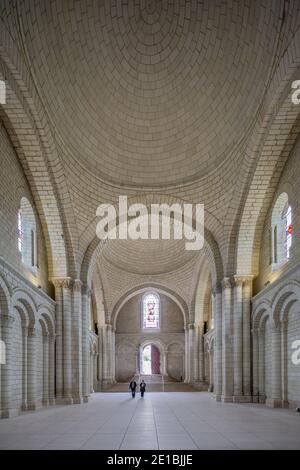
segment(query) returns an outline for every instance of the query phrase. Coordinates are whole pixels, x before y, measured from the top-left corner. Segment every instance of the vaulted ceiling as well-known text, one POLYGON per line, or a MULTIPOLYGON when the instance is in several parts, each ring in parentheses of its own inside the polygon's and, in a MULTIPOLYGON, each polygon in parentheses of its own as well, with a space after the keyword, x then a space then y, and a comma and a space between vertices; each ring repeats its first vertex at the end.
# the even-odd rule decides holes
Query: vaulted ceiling
MULTIPOLYGON (((80 1, 42 0, 2 1, 0 7, 2 27, 9 32, 28 72, 40 106, 45 114, 58 156, 63 170, 56 174, 56 166, 52 168, 54 180, 63 182, 71 202, 61 195, 63 208, 79 262, 84 258, 86 251, 95 237, 96 209, 100 203, 116 203, 119 195, 137 197, 149 194, 159 195, 162 200, 170 198, 205 204, 205 224, 224 260, 229 252, 233 228, 242 208, 244 193, 251 179, 257 155, 247 151, 251 137, 268 104, 267 92, 282 57, 299 25, 299 10, 296 2, 288 5, 281 1, 225 0, 84 0, 80 1)), ((174 285, 186 289, 185 297, 191 299, 191 279, 197 278, 194 270, 201 257, 185 250, 183 242, 117 241, 107 245, 99 255, 98 267, 107 281, 107 296, 111 298, 110 286, 127 287, 129 276, 157 278, 169 275, 174 285)))

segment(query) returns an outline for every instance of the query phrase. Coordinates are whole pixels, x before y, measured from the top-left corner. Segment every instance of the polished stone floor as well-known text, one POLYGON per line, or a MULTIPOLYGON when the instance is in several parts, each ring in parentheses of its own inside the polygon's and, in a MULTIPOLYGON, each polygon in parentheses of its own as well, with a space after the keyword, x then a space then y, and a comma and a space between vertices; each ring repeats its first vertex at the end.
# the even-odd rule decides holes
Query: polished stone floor
POLYGON ((134 400, 126 393, 114 393, 94 394, 89 404, 46 408, 33 413, 25 413, 18 417, 8 420, 0 420, 0 449, 135 449, 161 449, 165 450, 182 449, 300 449, 300 414, 292 410, 270 409, 263 405, 247 404, 228 404, 216 403, 208 392, 172 393, 148 393, 142 400, 138 394, 134 400))

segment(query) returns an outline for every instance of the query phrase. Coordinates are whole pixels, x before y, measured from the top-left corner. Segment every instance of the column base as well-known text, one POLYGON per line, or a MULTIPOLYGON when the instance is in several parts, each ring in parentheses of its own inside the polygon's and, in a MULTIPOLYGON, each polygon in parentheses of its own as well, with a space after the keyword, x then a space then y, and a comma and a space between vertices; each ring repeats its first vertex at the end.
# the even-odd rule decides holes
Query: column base
POLYGON ((251 403, 252 401, 252 397, 250 396, 240 395, 237 395, 233 396, 233 403, 251 403))
POLYGON ((27 405, 27 409, 25 410, 30 411, 35 411, 41 409, 43 406, 41 401, 40 401, 33 403, 28 403, 27 405))
POLYGON ((56 404, 56 402, 55 398, 50 398, 49 401, 49 406, 52 406, 56 404))
POLYGON ((265 403, 267 407, 276 408, 281 408, 282 406, 282 400, 280 399, 267 399, 265 402, 265 403))
POLYGON ((257 395, 253 396, 252 397, 252 402, 255 403, 259 403, 259 396, 257 395))
POLYGON ((83 399, 83 403, 88 403, 89 401, 89 397, 88 396, 84 396, 83 399))
POLYGON ((80 404, 84 403, 84 400, 82 396, 73 396, 73 404, 80 404))
POLYGON ((193 387, 200 391, 207 391, 205 392, 209 391, 208 388, 209 388, 207 383, 206 383, 202 381, 192 382, 193 387))
POLYGON ((56 405, 69 405, 73 404, 73 398, 71 397, 59 397, 57 398, 56 399, 56 405))
POLYGON ((18 409, 8 409, 6 410, 0 410, 0 419, 5 419, 12 418, 16 417, 20 415, 20 410, 18 409))
POLYGON ((220 394, 216 394, 215 393, 214 398, 217 402, 221 402, 221 395, 220 394))
POLYGON ((221 397, 221 401, 224 403, 233 403, 233 396, 228 396, 222 395, 221 397))
POLYGON ((49 406, 49 400, 48 399, 46 400, 42 400, 42 404, 45 408, 45 406, 49 406))

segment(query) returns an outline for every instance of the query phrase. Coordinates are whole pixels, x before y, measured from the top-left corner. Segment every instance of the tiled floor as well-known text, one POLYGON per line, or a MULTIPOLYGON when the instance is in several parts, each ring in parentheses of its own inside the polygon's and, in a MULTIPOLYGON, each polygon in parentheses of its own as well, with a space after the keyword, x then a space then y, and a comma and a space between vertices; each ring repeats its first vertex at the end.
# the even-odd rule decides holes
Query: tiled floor
POLYGON ((27 413, 9 420, 0 420, 0 449, 130 449, 134 450, 145 449, 267 449, 300 449, 300 414, 292 410, 270 409, 263 405, 245 404, 228 404, 216 403, 209 393, 202 392, 194 393, 148 393, 142 400, 139 395, 133 400, 128 393, 116 393, 94 394, 89 404, 46 408, 33 413, 27 413))

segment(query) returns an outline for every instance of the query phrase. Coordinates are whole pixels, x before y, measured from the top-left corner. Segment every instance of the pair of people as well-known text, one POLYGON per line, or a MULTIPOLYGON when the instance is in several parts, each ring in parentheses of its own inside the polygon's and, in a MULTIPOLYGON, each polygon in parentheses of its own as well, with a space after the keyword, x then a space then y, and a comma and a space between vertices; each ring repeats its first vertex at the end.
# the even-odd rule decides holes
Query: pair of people
MULTIPOLYGON (((133 399, 135 396, 137 385, 136 381, 134 379, 130 382, 129 387, 131 391, 132 395, 133 399)), ((141 397, 143 397, 145 392, 146 386, 146 384, 143 379, 142 382, 140 384, 140 389, 141 397)))

